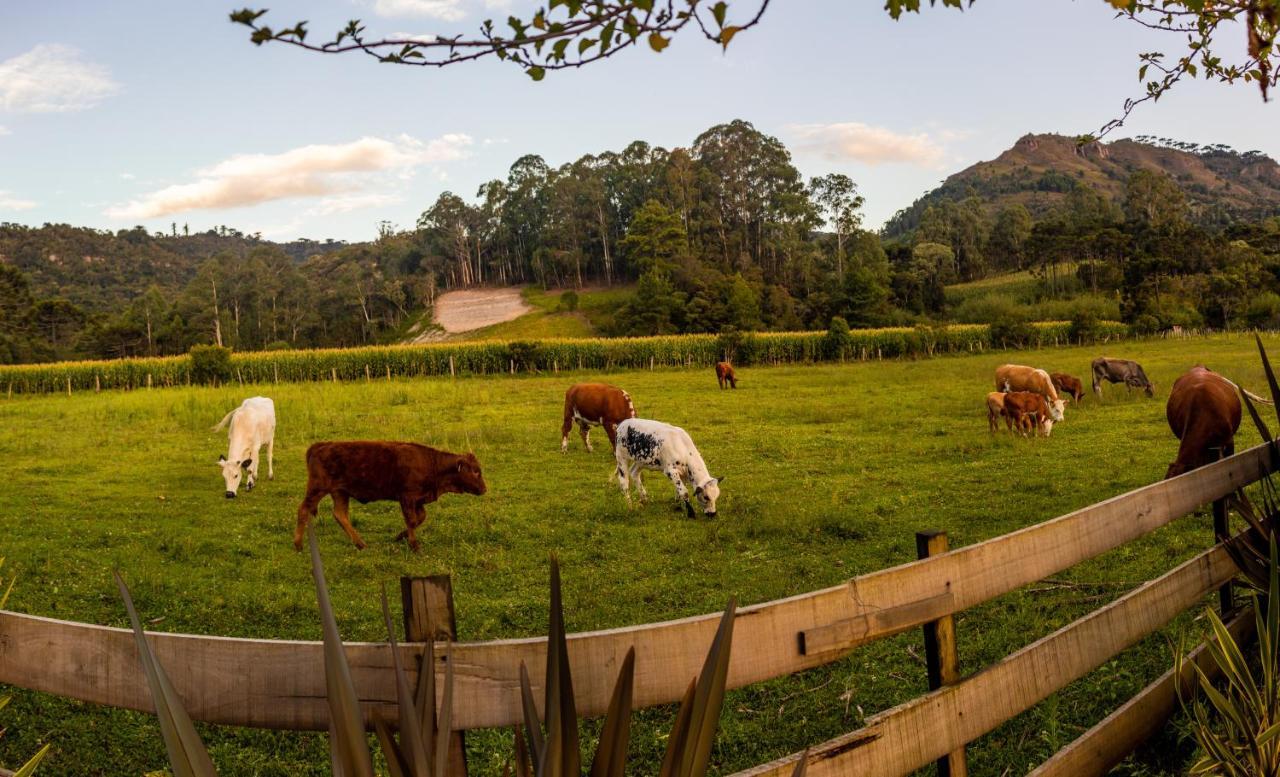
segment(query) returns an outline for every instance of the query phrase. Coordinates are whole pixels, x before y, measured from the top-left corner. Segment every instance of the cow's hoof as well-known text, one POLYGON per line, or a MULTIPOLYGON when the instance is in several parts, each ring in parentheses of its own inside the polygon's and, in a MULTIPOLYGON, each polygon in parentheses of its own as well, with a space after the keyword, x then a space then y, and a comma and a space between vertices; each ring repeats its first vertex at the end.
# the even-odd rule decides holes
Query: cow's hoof
POLYGON ((246 491, 251 491, 255 488, 255 484, 254 482, 250 482, 246 484, 246 491))
POLYGON ((299 539, 295 539, 293 543, 296 551, 302 551, 303 542, 299 539))
POLYGON ((416 553, 420 551, 420 544, 417 540, 409 543, 409 547, 412 552, 416 553))
POLYGON ((357 550, 364 550, 366 547, 366 543, 359 541, 354 544, 357 550))

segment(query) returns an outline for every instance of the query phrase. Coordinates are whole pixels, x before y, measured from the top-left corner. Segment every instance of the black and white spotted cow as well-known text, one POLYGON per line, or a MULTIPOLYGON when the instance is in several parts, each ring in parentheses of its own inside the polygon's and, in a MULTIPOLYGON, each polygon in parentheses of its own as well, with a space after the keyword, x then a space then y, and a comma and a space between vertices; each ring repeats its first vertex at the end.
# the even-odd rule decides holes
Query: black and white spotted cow
POLYGON ((619 485, 631 504, 630 483, 634 479, 637 493, 642 501, 648 497, 641 478, 641 471, 645 469, 662 471, 672 482, 688 516, 693 517, 694 511, 690 502, 688 485, 693 487, 693 493, 705 515, 715 517, 721 479, 712 477, 691 438, 683 429, 653 420, 631 418, 621 422, 617 428, 617 443, 615 450, 619 485))

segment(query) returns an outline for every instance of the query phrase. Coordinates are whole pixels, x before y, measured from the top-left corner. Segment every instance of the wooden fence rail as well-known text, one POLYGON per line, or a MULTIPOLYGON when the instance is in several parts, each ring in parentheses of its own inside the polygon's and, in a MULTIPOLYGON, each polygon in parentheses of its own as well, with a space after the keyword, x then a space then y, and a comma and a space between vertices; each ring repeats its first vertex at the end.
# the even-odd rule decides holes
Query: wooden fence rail
MULTIPOLYGON (((1271 447, 1263 445, 1176 478, 1144 487, 1049 521, 958 550, 861 576, 835 587, 739 609, 728 685, 739 687, 829 663, 855 647, 974 606, 1120 546, 1262 477, 1274 469, 1271 447)), ((183 668, 171 675, 194 720, 279 729, 324 730, 328 725, 320 642, 255 640, 152 632, 150 636, 157 657, 166 666, 183 668)), ((0 682, 96 703, 146 711, 153 709, 128 630, 0 611, 0 682)), ((571 635, 568 640, 580 715, 603 714, 622 658, 630 647, 636 647, 635 708, 678 701, 689 679, 697 674, 720 616, 705 615, 653 624, 571 635)), ((451 651, 455 668, 454 725, 458 729, 506 726, 520 721, 519 665, 528 665, 533 685, 541 687, 545 655, 545 638, 455 644, 451 651)), ((379 643, 354 643, 346 645, 356 687, 368 720, 376 708, 393 715, 395 694, 389 646, 379 643)), ((402 645, 407 667, 415 667, 422 644, 402 645)), ((925 698, 953 698, 957 685, 925 698)), ((442 673, 443 651, 438 651, 437 672, 442 673)))

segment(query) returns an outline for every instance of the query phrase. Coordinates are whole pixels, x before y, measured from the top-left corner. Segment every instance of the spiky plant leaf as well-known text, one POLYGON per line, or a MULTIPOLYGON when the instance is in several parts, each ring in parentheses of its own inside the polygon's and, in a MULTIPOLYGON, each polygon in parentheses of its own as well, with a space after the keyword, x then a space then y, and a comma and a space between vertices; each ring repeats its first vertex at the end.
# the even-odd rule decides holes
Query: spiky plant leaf
MULTIPOLYGON (((1280 385, 1269 361, 1266 351, 1259 334, 1255 333, 1255 339, 1258 346, 1261 359, 1268 382, 1273 401, 1278 422, 1280 422, 1280 385)), ((1272 439, 1268 434, 1265 439, 1272 439)))
POLYGON ((577 724, 576 706, 567 652, 567 642, 563 614, 561 587, 558 559, 551 557, 551 596, 545 679, 546 684, 544 713, 546 721, 546 736, 545 745, 537 770, 539 777, 578 777, 581 773, 581 757, 577 724))
POLYGON ((629 740, 634 678, 635 651, 633 647, 628 650, 614 688, 591 768, 591 777, 623 777, 625 768, 629 740))
POLYGON ((679 767, 680 777, 695 777, 706 772, 725 694, 736 604, 731 600, 723 616, 698 680, 692 707, 688 742, 679 767))
POLYGON ((327 589, 322 562, 313 530, 308 528, 308 537, 314 582, 316 586, 318 607, 321 615, 327 696, 331 722, 330 735, 336 774, 339 767, 343 777, 373 777, 373 767, 358 700, 327 589))
POLYGON ((18 771, 13 773, 13 777, 29 777, 36 773, 36 768, 49 752, 49 748, 53 747, 53 744, 48 744, 36 751, 35 755, 31 756, 31 759, 18 768, 18 771))
MULTIPOLYGON (((395 756, 403 762, 405 773, 411 777, 431 777, 430 762, 427 758, 422 726, 418 714, 415 699, 409 688, 395 635, 384 584, 381 589, 381 607, 392 655, 396 686, 399 727, 398 746, 386 756, 389 762, 395 756)), ((434 671, 434 666, 426 666, 426 671, 434 671)), ((382 748, 387 751, 385 741, 382 748)))
POLYGON ((376 714, 374 720, 374 730, 387 763, 388 771, 391 777, 410 777, 412 773, 399 744, 395 740, 393 733, 385 720, 380 714, 376 714))
POLYGON ((692 717, 692 709, 697 683, 696 678, 691 680, 683 696, 678 710, 677 717, 669 734, 667 746, 659 772, 660 777, 674 777, 677 773, 682 756, 689 738, 690 724, 692 717))
POLYGON ((520 675, 522 706, 525 727, 528 737, 530 755, 535 766, 542 761, 545 744, 540 725, 526 665, 522 660, 520 666, 520 675))
POLYGON ((163 668, 156 659, 146 638, 129 590, 120 574, 117 570, 113 574, 127 611, 133 630, 140 661, 143 667, 166 749, 175 777, 216 777, 216 772, 201 739, 183 705, 180 697, 172 686, 163 668))

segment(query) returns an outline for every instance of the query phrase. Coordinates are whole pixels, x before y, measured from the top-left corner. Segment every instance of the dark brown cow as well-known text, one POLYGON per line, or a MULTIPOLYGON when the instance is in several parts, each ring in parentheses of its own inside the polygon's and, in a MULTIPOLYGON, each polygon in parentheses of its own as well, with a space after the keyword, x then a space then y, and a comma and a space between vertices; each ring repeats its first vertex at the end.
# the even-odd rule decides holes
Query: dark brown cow
POLYGON ((420 547, 414 531, 426 520, 424 506, 446 493, 485 494, 486 487, 478 461, 473 453, 455 454, 408 442, 368 441, 316 442, 307 450, 306 459, 308 477, 306 494, 298 509, 294 545, 300 551, 307 522, 316 516, 318 503, 327 495, 332 495, 334 517, 358 549, 364 549, 365 543, 350 522, 348 508, 351 498, 363 504, 373 501, 395 501, 400 504, 406 527, 395 539, 408 538, 409 546, 416 552, 420 547))
POLYGON ((728 387, 736 389, 736 375, 732 366, 729 362, 722 361, 715 364, 715 370, 719 386, 722 390, 728 387))
POLYGON ((570 387, 565 395, 562 430, 562 453, 567 452, 569 434, 575 421, 579 426, 584 445, 589 453, 593 450, 589 438, 589 428, 594 425, 603 426, 610 442, 611 450, 616 444, 616 428, 623 420, 636 417, 636 412, 628 393, 618 387, 602 383, 579 383, 570 387))
POLYGON ((1025 436, 1034 429, 1037 435, 1042 432, 1045 436, 1049 436, 1054 422, 1050 414, 1049 406, 1042 394, 1034 392, 1019 391, 1015 392, 1007 392, 1004 399, 1003 410, 1007 423, 1011 428, 1015 427, 1025 436))
POLYGON ((1082 398, 1084 394, 1082 381, 1075 377, 1064 373, 1054 372, 1049 375, 1054 386, 1060 393, 1068 395, 1072 397, 1074 401, 1078 403, 1082 398))
POLYGON ((1202 366, 1196 366, 1180 377, 1173 385, 1166 409, 1167 420, 1175 436, 1181 441, 1177 457, 1167 470, 1166 480, 1214 461, 1219 448, 1225 457, 1234 454, 1234 437, 1241 420, 1241 403, 1234 383, 1202 366))

